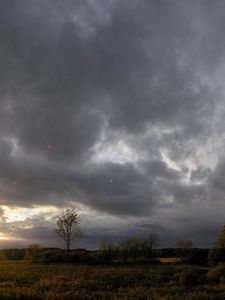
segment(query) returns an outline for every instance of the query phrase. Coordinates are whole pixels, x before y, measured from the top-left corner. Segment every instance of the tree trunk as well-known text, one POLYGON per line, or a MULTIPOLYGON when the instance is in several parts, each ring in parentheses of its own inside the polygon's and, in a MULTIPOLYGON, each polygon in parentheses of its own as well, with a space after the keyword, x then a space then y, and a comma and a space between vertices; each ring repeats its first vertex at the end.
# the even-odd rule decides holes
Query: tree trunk
POLYGON ((67 242, 66 247, 66 262, 70 261, 69 260, 70 244, 71 243, 67 242))

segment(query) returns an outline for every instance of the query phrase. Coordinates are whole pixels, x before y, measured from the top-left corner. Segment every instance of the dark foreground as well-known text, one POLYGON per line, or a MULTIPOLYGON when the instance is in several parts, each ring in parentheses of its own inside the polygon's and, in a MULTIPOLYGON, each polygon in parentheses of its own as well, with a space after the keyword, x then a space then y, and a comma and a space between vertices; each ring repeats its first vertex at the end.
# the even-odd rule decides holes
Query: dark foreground
POLYGON ((225 299, 225 279, 223 276, 223 271, 217 269, 211 270, 204 267, 194 267, 182 265, 152 265, 145 266, 141 265, 119 266, 84 265, 60 264, 49 265, 33 264, 25 262, 0 261, 0 299, 50 299, 54 300, 61 299, 145 299, 183 299, 225 299))

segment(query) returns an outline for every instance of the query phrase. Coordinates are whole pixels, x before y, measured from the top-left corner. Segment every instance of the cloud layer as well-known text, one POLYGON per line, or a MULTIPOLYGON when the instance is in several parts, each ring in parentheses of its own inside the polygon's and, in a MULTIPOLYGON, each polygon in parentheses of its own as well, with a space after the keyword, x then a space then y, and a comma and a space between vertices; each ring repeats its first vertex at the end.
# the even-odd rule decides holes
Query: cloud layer
MULTIPOLYGON (((162 244, 171 243, 176 235, 182 235, 204 245, 209 245, 219 225, 225 222, 219 211, 224 210, 225 189, 224 178, 225 171, 224 134, 225 92, 224 88, 225 68, 224 61, 225 45, 223 34, 225 15, 223 1, 147 1, 129 0, 72 1, 68 0, 26 1, 12 0, 0 3, 0 42, 0 191, 2 232, 10 234, 10 227, 14 221, 7 219, 7 212, 4 208, 28 209, 50 207, 61 208, 73 205, 80 207, 84 225, 90 238, 94 240, 103 235, 118 237, 124 234, 143 234, 151 229, 162 234, 162 244), (108 217, 112 222, 104 232, 108 217)), ((35 234, 38 240, 47 241, 40 226, 40 219, 51 236, 54 220, 41 211, 36 218, 27 216, 17 224, 14 234, 29 243, 35 234)))

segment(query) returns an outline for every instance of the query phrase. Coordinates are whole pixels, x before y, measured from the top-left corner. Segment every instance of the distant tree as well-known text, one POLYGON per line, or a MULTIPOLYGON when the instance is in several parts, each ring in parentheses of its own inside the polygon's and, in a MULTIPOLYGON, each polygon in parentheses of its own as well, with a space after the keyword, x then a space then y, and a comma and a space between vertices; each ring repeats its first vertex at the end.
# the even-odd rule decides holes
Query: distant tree
POLYGON ((141 249, 141 240, 136 237, 132 236, 130 236, 122 240, 119 246, 120 252, 122 256, 124 262, 126 262, 129 257, 133 259, 134 260, 139 256, 141 249))
POLYGON ((108 240, 104 238, 99 242, 98 247, 98 248, 100 252, 100 258, 104 260, 105 261, 109 262, 111 261, 113 257, 114 247, 112 243, 108 240))
POLYGON ((225 225, 223 225, 218 235, 218 237, 216 241, 215 242, 214 247, 219 248, 225 249, 225 225))
POLYGON ((212 249, 210 249, 208 257, 208 263, 211 265, 215 265, 221 262, 225 262, 225 225, 223 225, 213 246, 212 249))
POLYGON ((58 217, 56 222, 57 228, 55 229, 55 233, 61 238, 62 238, 66 245, 66 250, 67 256, 68 256, 71 246, 74 240, 82 235, 81 228, 80 230, 79 223, 79 218, 77 210, 73 208, 69 208, 65 210, 61 212, 61 213, 58 217))
POLYGON ((142 250, 145 257, 150 258, 152 257, 152 251, 153 249, 156 245, 158 241, 158 235, 155 233, 150 233, 147 238, 142 241, 142 250))
POLYGON ((153 249, 156 245, 158 241, 158 235, 155 233, 150 233, 146 241, 147 241, 147 246, 149 259, 150 258, 152 257, 152 251, 153 249))
POLYGON ((26 249, 25 254, 25 260, 27 260, 31 261, 35 263, 39 261, 40 261, 41 257, 41 246, 38 244, 31 244, 33 245, 29 245, 26 249))
POLYGON ((177 249, 177 255, 180 256, 185 257, 190 253, 190 249, 194 248, 193 247, 193 242, 190 240, 186 240, 179 237, 177 237, 176 240, 175 245, 177 249))
POLYGON ((154 248, 156 244, 157 244, 158 240, 158 235, 155 233, 150 233, 147 240, 148 240, 148 244, 151 250, 152 248, 153 250, 153 246, 154 248))
POLYGON ((193 242, 190 240, 186 240, 182 239, 179 237, 177 237, 176 240, 176 248, 185 249, 185 250, 187 249, 191 249, 193 246, 193 242))

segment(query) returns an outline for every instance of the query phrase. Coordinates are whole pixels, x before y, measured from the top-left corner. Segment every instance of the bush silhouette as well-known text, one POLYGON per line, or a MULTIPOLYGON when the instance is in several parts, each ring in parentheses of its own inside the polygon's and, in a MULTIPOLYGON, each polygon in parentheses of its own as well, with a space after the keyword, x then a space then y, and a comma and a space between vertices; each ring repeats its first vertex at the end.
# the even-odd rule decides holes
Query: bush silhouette
POLYGON ((179 278, 179 282, 182 287, 186 288, 190 288, 195 287, 198 283, 199 278, 199 274, 197 274, 196 268, 188 267, 181 273, 180 272, 179 278))

